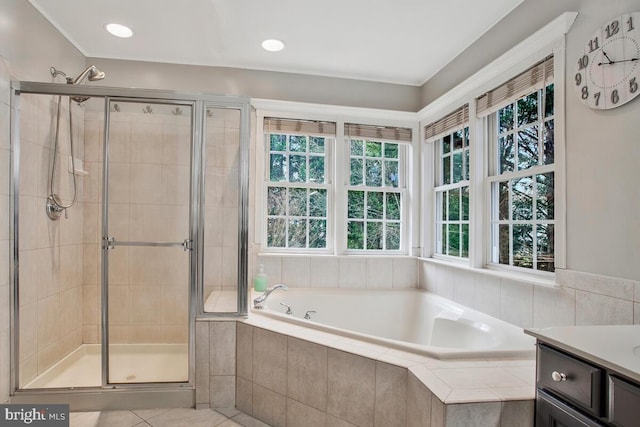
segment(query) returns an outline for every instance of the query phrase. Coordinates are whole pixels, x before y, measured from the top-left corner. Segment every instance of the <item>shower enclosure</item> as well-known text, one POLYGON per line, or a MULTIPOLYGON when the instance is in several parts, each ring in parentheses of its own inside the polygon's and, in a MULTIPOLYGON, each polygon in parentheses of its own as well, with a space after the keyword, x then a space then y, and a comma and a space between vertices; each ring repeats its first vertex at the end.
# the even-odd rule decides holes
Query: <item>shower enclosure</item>
POLYGON ((195 317, 209 315, 204 308, 230 317, 247 314, 247 234, 249 102, 246 98, 103 87, 17 82, 12 85, 13 198, 14 260, 12 272, 14 283, 13 301, 14 387, 17 396, 37 390, 86 390, 171 388, 194 390, 194 341, 195 317), (69 206, 76 192, 76 203, 50 218, 50 187, 58 190, 56 206, 69 206), (73 120, 56 120, 58 108, 66 109, 59 115, 73 120), (57 102, 59 96, 72 98, 75 102, 57 102))

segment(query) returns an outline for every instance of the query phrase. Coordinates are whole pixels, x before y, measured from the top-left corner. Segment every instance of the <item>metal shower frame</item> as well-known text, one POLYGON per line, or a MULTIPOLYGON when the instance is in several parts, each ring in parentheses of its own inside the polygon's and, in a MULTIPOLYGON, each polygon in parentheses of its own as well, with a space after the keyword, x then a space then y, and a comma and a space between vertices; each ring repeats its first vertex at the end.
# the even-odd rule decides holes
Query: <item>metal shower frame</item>
POLYGON ((86 96, 104 99, 104 131, 103 214, 102 235, 106 237, 108 222, 108 210, 105 202, 108 198, 108 138, 110 114, 109 105, 110 101, 120 101, 187 105, 193 107, 191 151, 191 182, 189 232, 193 249, 190 253, 189 286, 189 381, 185 383, 166 383, 120 384, 108 383, 108 264, 106 250, 102 250, 102 343, 102 386, 83 389, 75 388, 72 393, 115 390, 128 391, 162 389, 188 389, 192 392, 195 387, 195 318, 236 317, 246 317, 248 312, 248 230, 250 115, 250 99, 246 97, 145 89, 135 89, 99 86, 11 81, 11 137, 12 145, 11 180, 11 224, 13 235, 11 274, 11 340, 13 347, 11 354, 11 393, 14 398, 24 397, 32 400, 40 395, 52 404, 55 396, 59 400, 72 389, 19 389, 19 242, 19 194, 20 130, 19 115, 21 94, 59 95, 73 97, 86 96), (238 267, 237 312, 204 313, 204 202, 205 180, 204 168, 205 156, 205 117, 207 108, 239 110, 240 115, 238 267))

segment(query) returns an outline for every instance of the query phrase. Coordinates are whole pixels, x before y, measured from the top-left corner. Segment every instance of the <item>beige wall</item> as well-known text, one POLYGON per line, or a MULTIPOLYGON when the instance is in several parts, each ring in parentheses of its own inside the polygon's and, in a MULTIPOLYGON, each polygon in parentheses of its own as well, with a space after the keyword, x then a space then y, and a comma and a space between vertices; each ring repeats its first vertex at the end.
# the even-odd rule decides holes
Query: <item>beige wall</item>
POLYGON ((243 95, 255 98, 274 99, 291 101, 408 111, 415 111, 420 108, 419 101, 420 91, 418 87, 412 86, 295 74, 228 68, 103 59, 88 57, 87 62, 92 63, 107 74, 107 78, 97 83, 101 85, 204 92, 216 94, 243 95))
POLYGON ((54 66, 72 75, 81 72, 85 65, 85 58, 77 49, 25 0, 3 0, 0 4, 0 55, 5 59, 11 79, 52 82, 49 67, 54 66))

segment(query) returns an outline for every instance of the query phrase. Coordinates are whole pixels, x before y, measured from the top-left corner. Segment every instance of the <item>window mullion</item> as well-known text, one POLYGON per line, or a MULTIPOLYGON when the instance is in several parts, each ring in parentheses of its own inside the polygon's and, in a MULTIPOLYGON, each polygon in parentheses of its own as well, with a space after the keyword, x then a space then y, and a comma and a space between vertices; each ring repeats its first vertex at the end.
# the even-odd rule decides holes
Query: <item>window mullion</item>
POLYGON ((332 153, 332 169, 335 179, 332 184, 334 192, 332 219, 334 229, 333 238, 333 243, 334 253, 343 254, 347 249, 347 240, 348 226, 347 211, 350 162, 349 145, 344 133, 344 122, 337 122, 336 135, 336 139, 332 153))

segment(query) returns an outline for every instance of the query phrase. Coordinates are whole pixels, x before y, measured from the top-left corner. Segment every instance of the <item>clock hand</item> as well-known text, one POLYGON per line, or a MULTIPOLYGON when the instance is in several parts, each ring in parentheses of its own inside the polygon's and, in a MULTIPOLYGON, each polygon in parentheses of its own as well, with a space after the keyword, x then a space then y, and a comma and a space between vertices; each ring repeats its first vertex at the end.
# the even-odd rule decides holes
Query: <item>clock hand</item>
MULTIPOLYGON (((604 50, 602 50, 603 55, 609 62, 609 64, 613 64, 615 62, 611 60, 608 56, 604 50)), ((601 63, 597 65, 603 64, 601 63)))
POLYGON ((615 61, 615 63, 627 62, 631 62, 640 60, 640 58, 632 58, 630 59, 626 59, 618 61, 615 61))
POLYGON ((622 59, 624 60, 615 61, 611 60, 608 56, 604 50, 602 50, 602 52, 603 56, 610 62, 605 63, 600 61, 597 65, 599 66, 604 65, 610 65, 618 63, 627 62, 631 62, 640 60, 640 58, 622 59))

